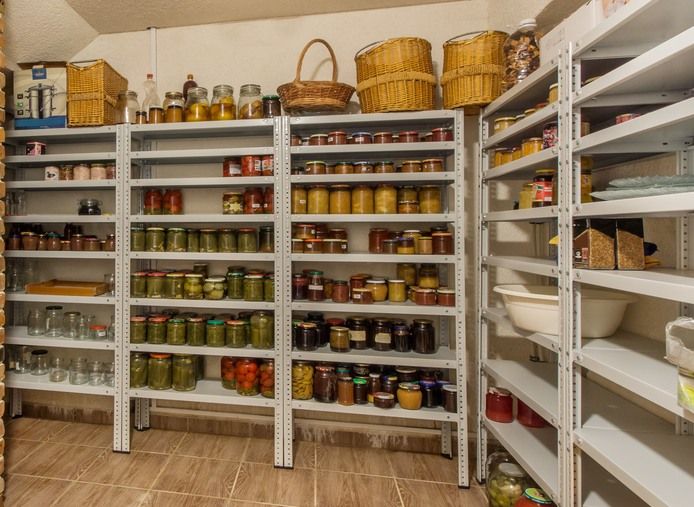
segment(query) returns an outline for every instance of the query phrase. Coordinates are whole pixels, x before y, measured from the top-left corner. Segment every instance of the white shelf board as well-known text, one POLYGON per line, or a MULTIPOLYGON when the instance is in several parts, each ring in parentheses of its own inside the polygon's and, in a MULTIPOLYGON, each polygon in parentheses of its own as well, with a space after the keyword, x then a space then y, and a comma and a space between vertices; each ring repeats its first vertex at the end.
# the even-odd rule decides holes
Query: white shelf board
POLYGON ((89 153, 50 154, 44 155, 19 155, 7 156, 4 161, 8 166, 44 166, 53 164, 83 162, 91 162, 116 161, 116 152, 91 152, 89 153))
POLYGON ((116 259, 116 252, 110 251, 100 251, 96 252, 88 251, 49 251, 13 250, 6 250, 3 255, 7 258, 36 258, 59 259, 95 259, 99 260, 116 259))
POLYGON ((253 155, 260 156, 273 154, 273 146, 265 147, 229 148, 189 149, 163 150, 139 151, 132 151, 130 157, 131 161, 135 163, 160 164, 193 164, 217 162, 222 162, 224 158, 233 157, 239 157, 247 155, 253 155))
POLYGON ((534 274, 551 277, 557 277, 558 268, 556 261, 549 259, 515 256, 493 256, 482 257, 483 264, 534 274))
POLYGON ((226 215, 219 213, 213 214, 190 214, 168 215, 130 215, 131 222, 142 223, 260 223, 275 222, 275 214, 254 214, 226 215))
POLYGON ((116 216, 112 214, 92 215, 62 214, 29 214, 31 215, 11 216, 7 216, 3 218, 6 223, 116 223, 116 216))
POLYGON ((483 172, 483 179, 488 180, 507 177, 517 179, 523 179, 533 175, 536 169, 556 169, 557 165, 557 157, 558 151, 556 147, 545 149, 537 153, 531 154, 514 161, 487 170, 483 172))
POLYGON ((6 188, 9 190, 74 190, 84 189, 97 190, 108 190, 115 189, 116 185, 116 180, 60 180, 56 181, 36 180, 28 180, 24 181, 6 181, 6 188))
POLYGON ((203 188, 248 186, 267 185, 273 185, 275 181, 275 176, 261 176, 259 177, 195 177, 163 178, 135 179, 130 181, 130 186, 135 188, 148 187, 203 187, 203 188))
POLYGON ((558 423, 558 412, 559 398, 557 386, 557 379, 559 367, 556 363, 547 363, 491 359, 485 359, 482 368, 487 374, 495 379, 497 386, 510 390, 513 394, 541 416, 549 423, 556 427, 558 423))
POLYGON ((116 297, 103 295, 97 296, 77 296, 55 295, 26 294, 23 292, 8 292, 5 300, 11 302, 39 302, 61 304, 70 304, 68 303, 81 304, 110 305, 114 305, 116 301, 116 297))
POLYGON ((130 352, 146 352, 153 353, 184 354, 199 355, 219 357, 225 356, 240 357, 264 358, 271 359, 275 357, 275 352, 272 348, 270 350, 253 348, 249 345, 243 348, 220 347, 177 345, 138 344, 131 343, 128 345, 130 352))
POLYGON ((205 138, 210 137, 262 135, 271 136, 273 129, 273 119, 255 119, 251 120, 240 120, 193 122, 168 123, 148 125, 130 125, 131 135, 135 138, 140 139, 144 138, 153 139, 178 138, 205 138))
POLYGON ((444 126, 449 125, 454 121, 455 111, 445 110, 429 110, 418 112, 372 113, 364 114, 351 114, 304 116, 290 117, 290 124, 292 130, 313 127, 323 127, 327 129, 346 128, 369 128, 381 126, 394 128, 419 124, 434 126, 444 126))
POLYGON ((604 469, 587 456, 582 456, 583 468, 581 489, 583 497, 581 507, 616 507, 620 506, 637 507, 647 507, 647 504, 637 497, 615 478, 604 469))
POLYGON ((682 192, 662 195, 605 201, 586 203, 575 206, 574 217, 583 217, 597 216, 602 217, 636 217, 640 216, 657 217, 673 217, 684 216, 694 212, 694 192, 682 192))
POLYGON ((393 418, 423 420, 424 421, 446 421, 455 422, 458 414, 447 412, 442 407, 432 408, 422 408, 418 410, 409 410, 400 408, 398 405, 390 409, 383 409, 376 407, 372 404, 344 406, 337 403, 324 403, 313 400, 292 400, 292 408, 295 410, 304 410, 333 413, 344 415, 358 415, 393 418))
POLYGON ((415 352, 379 351, 369 349, 363 350, 352 350, 342 353, 334 352, 326 345, 314 351, 301 351, 296 349, 292 350, 292 360, 299 360, 344 363, 358 363, 379 364, 397 366, 410 366, 424 368, 436 368, 453 369, 457 368, 455 351, 443 346, 438 349, 435 354, 419 354, 415 352))
POLYGON ((558 206, 547 206, 545 207, 500 211, 488 212, 483 216, 483 220, 490 222, 525 221, 548 221, 557 219, 558 215, 558 206))
POLYGON ((291 222, 310 223, 317 222, 340 223, 437 223, 442 222, 451 223, 455 221, 455 213, 425 214, 419 214, 314 214, 295 214, 291 215, 291 222))
POLYGON ((483 149, 488 149, 496 146, 502 143, 508 143, 509 141, 531 136, 527 135, 527 131, 542 124, 557 120, 558 108, 558 103, 554 102, 529 115, 505 129, 490 136, 483 145, 483 149))
POLYGON ((349 313, 353 312, 360 313, 392 315, 441 316, 453 316, 457 314, 455 307, 417 305, 410 302, 394 304, 385 302, 383 303, 365 304, 322 302, 294 301, 292 304, 292 310, 297 311, 321 311, 326 312, 349 313))
POLYGON ((558 499, 559 485, 558 471, 559 471, 557 452, 557 430, 550 426, 543 428, 528 428, 515 421, 508 423, 498 423, 484 418, 484 425, 488 430, 518 462, 524 469, 553 500, 558 499))
POLYGON ((685 271, 665 268, 660 269, 637 271, 620 271, 594 270, 580 269, 574 270, 574 281, 581 283, 669 300, 690 303, 694 303, 694 271, 685 271))
POLYGON ((514 327, 511 322, 505 309, 501 308, 484 308, 482 312, 483 317, 489 321, 493 322, 502 327, 505 332, 513 333, 521 337, 529 340, 543 347, 557 352, 559 343, 558 336, 531 332, 514 327))
POLYGON ((360 174, 337 174, 315 175, 291 175, 290 180, 292 184, 326 184, 349 183, 372 183, 395 182, 401 185, 408 184, 429 184, 443 182, 452 182, 455 178, 455 174, 451 171, 444 171, 442 172, 412 173, 382 173, 360 174))
POLYGON ((666 343, 620 332, 615 337, 604 339, 584 339, 584 345, 576 354, 576 364, 603 377, 679 416, 686 418, 694 422, 694 413, 686 411, 678 405, 676 396, 677 376, 677 368, 664 360, 666 343))
POLYGON ((64 143, 78 143, 91 142, 103 140, 112 140, 114 143, 116 139, 116 126, 101 126, 99 127, 63 128, 8 130, 6 132, 6 137, 7 141, 19 142, 26 141, 37 141, 49 143, 57 142, 64 143))
POLYGON ((212 300, 202 299, 198 300, 188 299, 172 299, 130 298, 129 302, 131 306, 175 307, 176 308, 203 308, 247 310, 273 310, 275 306, 274 302, 251 302, 240 300, 231 300, 227 299, 219 300, 212 300))
POLYGON ((108 341, 80 340, 58 337, 57 338, 41 336, 28 336, 26 326, 21 327, 8 327, 5 343, 9 345, 26 345, 36 347, 49 347, 75 349, 100 350, 115 350, 115 343, 108 341))
POLYGON ((127 254, 132 259, 165 260, 183 260, 230 261, 262 261, 271 262, 275 260, 275 255, 271 253, 212 253, 190 252, 148 252, 132 251, 127 254))
POLYGON ((296 159, 316 158, 327 157, 332 159, 336 157, 340 158, 367 157, 384 157, 384 156, 401 158, 406 157, 423 156, 427 158, 436 154, 441 155, 454 152, 455 142, 423 142, 401 143, 369 144, 330 145, 314 146, 291 146, 292 157, 296 159))
POLYGON ((405 262, 420 263, 452 264, 456 262, 455 255, 409 255, 357 253, 337 254, 291 254, 291 260, 297 262, 316 262, 365 263, 400 263, 405 262))
POLYGON ((486 118, 499 111, 522 111, 538 103, 546 101, 549 91, 549 86, 553 83, 557 82, 557 62, 554 59, 541 66, 532 73, 526 78, 496 99, 482 111, 483 117, 486 118))
POLYGON ((190 402, 209 403, 244 406, 256 406, 273 408, 277 403, 275 399, 262 397, 261 395, 251 396, 244 396, 240 395, 234 390, 225 389, 222 385, 220 380, 201 380, 197 382, 196 390, 190 391, 176 391, 172 389, 166 390, 150 390, 149 388, 129 389, 129 396, 132 398, 138 398, 173 401, 190 402))
POLYGON ((48 374, 39 376, 34 376, 29 373, 23 374, 19 374, 10 370, 6 375, 5 381, 6 387, 10 388, 70 393, 109 396, 113 396, 114 392, 114 388, 103 385, 96 386, 92 386, 88 384, 74 385, 69 383, 69 378, 61 382, 50 382, 48 374))

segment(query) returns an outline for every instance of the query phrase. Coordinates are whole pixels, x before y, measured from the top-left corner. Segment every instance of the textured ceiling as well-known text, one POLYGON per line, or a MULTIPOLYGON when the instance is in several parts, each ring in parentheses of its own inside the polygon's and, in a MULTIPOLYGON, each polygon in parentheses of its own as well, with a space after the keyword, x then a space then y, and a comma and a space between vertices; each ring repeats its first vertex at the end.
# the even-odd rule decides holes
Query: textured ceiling
POLYGON ((113 33, 143 30, 149 27, 170 27, 282 17, 291 17, 312 14, 361 10, 402 6, 450 2, 460 0, 195 0, 144 0, 67 0, 68 4, 94 28, 100 33, 113 33))

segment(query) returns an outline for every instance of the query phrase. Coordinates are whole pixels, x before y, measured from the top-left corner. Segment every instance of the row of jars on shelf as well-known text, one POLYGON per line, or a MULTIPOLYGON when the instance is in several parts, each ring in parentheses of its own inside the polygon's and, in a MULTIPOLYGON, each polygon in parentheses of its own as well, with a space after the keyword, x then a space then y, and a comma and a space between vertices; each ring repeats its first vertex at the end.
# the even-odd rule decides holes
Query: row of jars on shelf
POLYGON ((349 133, 345 131, 341 130, 332 131, 328 133, 317 133, 304 137, 294 134, 291 137, 291 146, 307 145, 311 146, 357 144, 378 144, 424 142, 440 142, 453 141, 453 132, 451 127, 439 127, 427 132, 421 132, 414 130, 403 131, 396 133, 389 131, 382 131, 373 133, 364 131, 356 131, 349 133))
POLYGON ((51 305, 44 308, 34 308, 29 310, 27 318, 27 336, 45 336, 51 338, 63 338, 83 340, 92 340, 101 341, 106 340, 113 341, 115 337, 115 324, 113 315, 108 325, 97 323, 96 316, 75 311, 63 311, 63 307, 59 305, 51 305))
MULTIPOLYGON (((524 183, 519 194, 519 209, 524 209, 548 206, 557 205, 559 192, 557 190, 559 186, 557 170, 551 168, 544 168, 535 170, 535 175, 532 182, 524 183)), ((592 160, 587 157, 581 157, 580 188, 580 198, 582 203, 587 203, 592 202, 592 160)))
POLYGON ((92 163, 94 164, 79 163, 81 164, 55 166, 51 165, 44 168, 44 179, 47 181, 66 181, 73 180, 78 181, 115 179, 116 173, 116 166, 113 164, 92 163))
POLYGON ((428 214, 442 212, 442 197, 441 187, 436 185, 425 185, 417 188, 410 186, 397 187, 389 184, 379 184, 374 188, 367 185, 360 185, 352 186, 345 184, 333 185, 292 186, 291 193, 291 212, 295 214, 409 214, 419 213, 428 214))
POLYGON ((292 168, 292 174, 299 175, 352 174, 364 174, 403 173, 442 172, 445 170, 445 164, 443 159, 439 158, 432 158, 423 160, 410 160, 402 161, 398 166, 392 161, 357 161, 353 162, 347 161, 339 161, 333 164, 329 164, 324 161, 308 161, 302 166, 296 166, 292 168))
POLYGON ((434 354, 437 350, 436 332, 432 321, 428 319, 414 319, 411 325, 402 319, 368 318, 361 316, 351 316, 346 319, 332 317, 325 320, 322 313, 310 312, 303 320, 292 320, 292 341, 295 348, 302 351, 312 351, 329 344, 331 351, 341 353, 357 350, 373 349, 378 351, 415 352, 421 354, 434 354))
POLYGON ((38 233, 31 231, 21 231, 18 229, 14 229, 7 235, 7 250, 14 250, 41 251, 115 251, 116 243, 115 234, 107 234, 105 239, 101 239, 95 236, 79 234, 74 234, 68 239, 56 232, 38 233))
POLYGON ((397 401, 401 409, 416 410, 423 408, 435 408, 441 406, 448 412, 457 412, 457 387, 444 380, 438 379, 429 372, 419 372, 414 368, 399 367, 395 368, 361 364, 349 365, 335 365, 323 363, 313 363, 305 361, 294 361, 292 365, 292 398, 298 400, 306 400, 313 399, 319 402, 328 403, 336 402, 345 406, 372 403, 375 407, 387 409, 395 407, 397 401))
POLYGON ((510 423, 517 419, 520 424, 527 427, 540 428, 547 426, 548 423, 538 414, 521 400, 516 398, 517 404, 515 417, 514 414, 514 396, 506 389, 495 387, 491 387, 486 394, 485 399, 485 415, 489 420, 501 423, 510 423))
POLYGON ((52 382, 62 382, 66 380, 73 385, 81 385, 88 384, 94 386, 105 385, 113 388, 115 377, 114 362, 89 361, 85 357, 79 357, 69 360, 60 356, 50 356, 46 349, 33 349, 28 346, 9 347, 7 366, 9 370, 21 374, 30 374, 36 376, 48 375, 48 380, 52 382))
POLYGON ((205 276, 203 272, 187 271, 138 271, 131 274, 131 287, 130 294, 132 298, 169 299, 193 299, 220 300, 225 299, 251 301, 274 301, 274 274, 265 272, 261 270, 247 270, 237 267, 230 267, 225 276, 205 276))
POLYGON ((130 320, 130 330, 129 337, 130 343, 140 344, 144 343, 155 344, 242 348, 248 345, 257 349, 273 349, 275 340, 274 323, 273 313, 268 311, 256 311, 254 312, 240 312, 237 317, 233 315, 215 316, 211 318, 194 314, 190 315, 180 314, 171 317, 159 314, 147 317, 142 315, 132 316, 130 320))
POLYGON ((222 173, 223 177, 249 177, 272 176, 274 173, 274 155, 246 155, 239 157, 228 157, 223 160, 223 169, 222 173))
POLYGON ((274 226, 246 227, 237 229, 229 228, 214 229, 210 228, 201 229, 174 227, 169 228, 157 227, 146 227, 138 225, 131 227, 130 237, 131 251, 144 252, 237 253, 274 253, 274 226))

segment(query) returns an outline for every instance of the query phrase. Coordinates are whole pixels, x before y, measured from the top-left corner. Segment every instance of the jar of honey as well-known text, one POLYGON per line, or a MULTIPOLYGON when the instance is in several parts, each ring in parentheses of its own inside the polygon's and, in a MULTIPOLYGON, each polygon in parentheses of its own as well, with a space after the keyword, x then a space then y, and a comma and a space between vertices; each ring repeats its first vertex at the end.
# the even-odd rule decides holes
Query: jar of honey
POLYGON ((352 206, 352 214, 370 214, 374 213, 374 193, 370 186, 363 185, 359 185, 353 188, 351 196, 352 206))
POLYGON ((374 207, 373 212, 380 214, 397 214, 397 192, 394 186, 385 184, 378 185, 374 194, 374 207))
POLYGON ((441 191, 440 187, 433 185, 427 185, 420 187, 418 194, 419 200, 419 209, 420 213, 432 214, 433 213, 441 213, 442 209, 441 195, 441 191))
POLYGON ((341 185, 331 185, 330 189, 329 206, 329 214, 351 214, 351 190, 349 185, 339 184, 341 185))
POLYGON ((291 212, 295 214, 307 214, 307 201, 308 197, 306 188, 299 186, 292 186, 291 191, 291 212))
POLYGON ((309 188, 307 196, 307 214, 328 214, 330 211, 330 206, 329 193, 326 185, 314 185, 309 188))
POLYGON ((171 91, 173 92, 166 92, 163 104, 164 112, 164 119, 165 123, 174 123, 183 121, 183 112, 185 103, 181 92, 171 91))

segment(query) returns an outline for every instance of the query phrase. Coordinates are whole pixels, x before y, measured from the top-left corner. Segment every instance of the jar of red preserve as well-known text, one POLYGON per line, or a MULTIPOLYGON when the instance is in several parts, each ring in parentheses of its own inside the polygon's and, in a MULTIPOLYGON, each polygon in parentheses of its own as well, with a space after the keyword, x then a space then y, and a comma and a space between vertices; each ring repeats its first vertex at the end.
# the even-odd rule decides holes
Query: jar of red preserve
POLYGON ((510 392, 504 389, 495 387, 490 387, 486 395, 486 402, 485 415, 489 420, 502 423, 509 423, 513 421, 513 398, 510 392))

